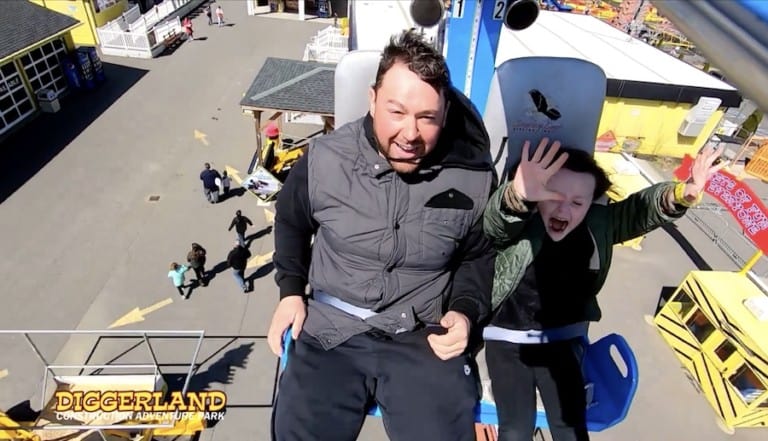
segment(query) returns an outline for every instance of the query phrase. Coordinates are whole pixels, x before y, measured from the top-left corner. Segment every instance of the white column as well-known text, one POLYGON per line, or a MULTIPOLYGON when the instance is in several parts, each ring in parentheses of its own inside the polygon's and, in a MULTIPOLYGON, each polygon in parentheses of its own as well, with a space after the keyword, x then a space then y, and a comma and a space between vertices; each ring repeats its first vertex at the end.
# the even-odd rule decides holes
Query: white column
POLYGON ((298 3, 298 8, 299 20, 304 21, 305 19, 305 0, 299 0, 298 3))

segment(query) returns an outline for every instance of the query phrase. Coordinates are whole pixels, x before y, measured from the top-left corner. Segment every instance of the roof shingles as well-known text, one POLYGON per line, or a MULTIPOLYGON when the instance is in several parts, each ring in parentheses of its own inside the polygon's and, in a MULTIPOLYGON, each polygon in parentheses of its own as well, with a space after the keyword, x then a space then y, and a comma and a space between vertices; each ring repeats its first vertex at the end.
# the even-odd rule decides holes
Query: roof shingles
POLYGON ((334 111, 334 75, 335 65, 331 64, 274 58, 270 57, 266 59, 262 67, 240 103, 241 106, 265 109, 270 109, 332 115, 334 111))
POLYGON ((0 60, 20 50, 33 45, 79 23, 79 21, 66 15, 50 10, 26 0, 5 0, 0 3, 0 60))

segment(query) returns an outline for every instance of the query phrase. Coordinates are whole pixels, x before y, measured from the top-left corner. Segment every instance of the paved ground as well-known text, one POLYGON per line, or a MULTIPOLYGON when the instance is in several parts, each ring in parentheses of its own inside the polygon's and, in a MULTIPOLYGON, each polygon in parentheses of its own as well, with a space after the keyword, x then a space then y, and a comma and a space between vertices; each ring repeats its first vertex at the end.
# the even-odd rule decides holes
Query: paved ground
MULTIPOLYGON (((277 361, 268 351, 264 337, 277 296, 269 265, 251 272, 255 290, 245 296, 226 271, 219 272, 208 287, 195 289, 189 300, 179 299, 166 276, 170 260, 183 260, 190 242, 199 242, 209 250, 209 268, 224 260, 235 236, 225 230, 236 208, 254 220, 252 254, 271 253, 273 246, 263 208, 251 196, 234 197, 212 207, 203 200, 198 175, 205 160, 222 170, 226 163, 245 170, 251 157, 255 140, 251 118, 240 113, 238 102, 266 56, 301 58, 305 42, 324 25, 246 16, 244 5, 226 9, 231 28, 208 27, 196 18, 196 35, 207 39, 185 43, 174 54, 153 60, 104 59, 109 81, 97 91, 72 97, 64 101, 62 113, 42 116, 2 144, 5 174, 0 185, 0 238, 6 257, 0 264, 4 308, 0 308, 0 329, 103 329, 135 307, 145 308, 169 298, 174 302, 121 329, 138 330, 205 330, 207 335, 198 360, 201 364, 191 386, 226 390, 230 403, 225 420, 205 432, 203 440, 267 440, 277 361), (207 134, 208 147, 193 137, 195 129, 207 134), (148 195, 160 195, 158 202, 147 202, 148 195)), ((648 236, 641 251, 618 249, 612 274, 601 296, 606 318, 594 328, 593 336, 619 331, 631 342, 640 363, 641 379, 637 397, 626 422, 593 438, 597 440, 764 440, 764 432, 742 430, 730 437, 716 428, 713 411, 688 383, 670 349, 642 317, 653 312, 662 287, 677 285, 696 264, 669 232, 657 231, 648 236)), ((135 347, 136 340, 54 336, 36 339, 47 359, 59 363, 82 363, 91 353, 90 362, 149 362, 147 350, 135 347)), ((0 335, 0 371, 8 369, 7 377, 0 379, 0 408, 5 409, 22 400, 38 397, 42 369, 21 337, 0 335)), ((733 269, 733 263, 689 220, 683 219, 675 229, 712 268, 733 269)), ((158 360, 167 372, 181 374, 194 348, 191 340, 153 340, 158 360)), ((374 441, 386 439, 379 419, 368 420, 360 439, 374 441)))

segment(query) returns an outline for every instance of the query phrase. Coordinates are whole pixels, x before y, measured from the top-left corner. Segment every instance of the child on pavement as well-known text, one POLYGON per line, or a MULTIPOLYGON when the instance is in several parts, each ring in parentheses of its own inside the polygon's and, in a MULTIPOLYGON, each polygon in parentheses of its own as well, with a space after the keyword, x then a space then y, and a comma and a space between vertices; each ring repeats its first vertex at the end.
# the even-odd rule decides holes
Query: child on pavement
POLYGON ((172 281, 173 284, 176 288, 179 294, 186 299, 183 289, 185 280, 185 273, 190 269, 187 266, 172 262, 170 266, 170 270, 168 276, 172 281))

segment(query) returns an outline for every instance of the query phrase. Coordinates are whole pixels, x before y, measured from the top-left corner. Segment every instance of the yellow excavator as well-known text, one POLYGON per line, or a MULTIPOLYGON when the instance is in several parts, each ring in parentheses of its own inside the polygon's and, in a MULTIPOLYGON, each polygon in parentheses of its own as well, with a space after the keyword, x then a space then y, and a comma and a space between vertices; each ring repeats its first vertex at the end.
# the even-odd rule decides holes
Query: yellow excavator
POLYGON ((284 182, 291 168, 306 151, 308 144, 305 140, 301 140, 305 142, 296 143, 289 139, 283 139, 279 128, 273 121, 264 128, 265 141, 260 156, 260 165, 267 170, 282 183, 284 182))

